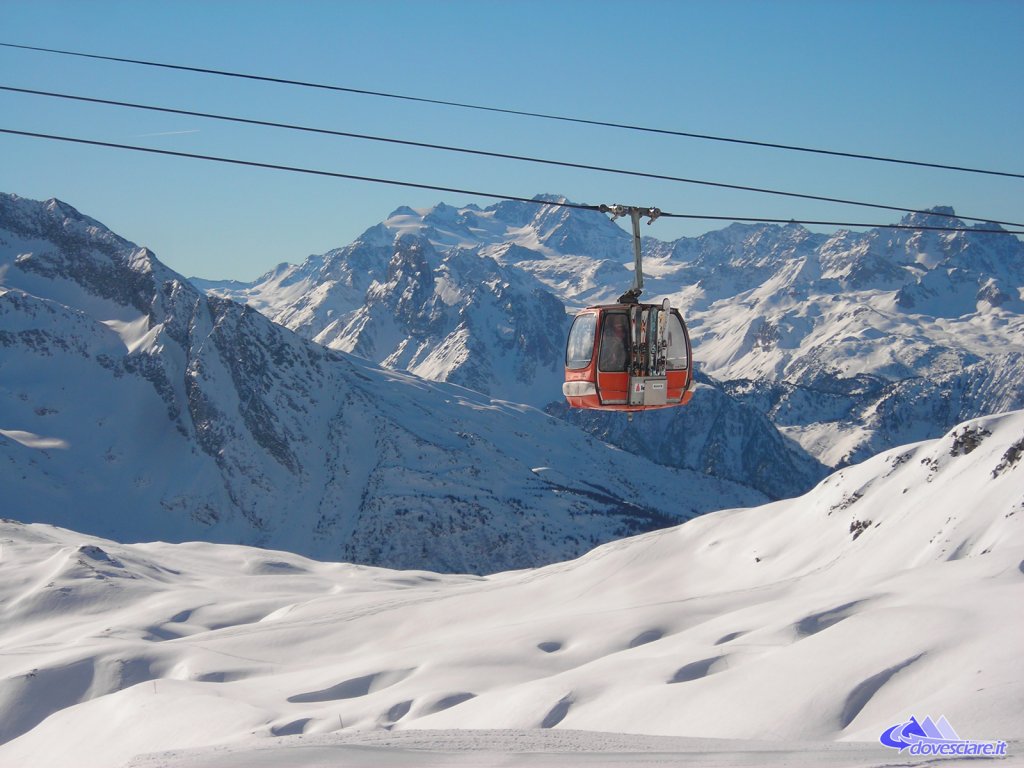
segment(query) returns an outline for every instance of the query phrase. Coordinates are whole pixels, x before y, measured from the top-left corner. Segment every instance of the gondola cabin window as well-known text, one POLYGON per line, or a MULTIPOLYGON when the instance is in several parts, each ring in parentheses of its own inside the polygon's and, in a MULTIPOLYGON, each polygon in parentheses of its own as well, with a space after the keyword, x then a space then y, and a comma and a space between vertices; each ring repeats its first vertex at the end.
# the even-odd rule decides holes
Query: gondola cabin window
POLYGON ((689 364, 686 338, 681 319, 677 313, 671 312, 668 317, 668 323, 666 336, 668 344, 666 356, 666 365, 669 370, 685 370, 689 364))
POLYGON ((566 368, 575 370, 587 368, 593 359, 597 315, 592 313, 585 313, 577 316, 570 331, 566 354, 566 368))

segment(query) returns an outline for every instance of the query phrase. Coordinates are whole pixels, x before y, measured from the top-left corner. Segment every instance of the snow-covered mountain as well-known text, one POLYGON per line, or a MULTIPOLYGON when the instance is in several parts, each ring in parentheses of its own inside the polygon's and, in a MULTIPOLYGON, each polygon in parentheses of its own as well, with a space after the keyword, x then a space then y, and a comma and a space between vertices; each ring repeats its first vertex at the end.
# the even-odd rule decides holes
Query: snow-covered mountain
POLYGON ((595 761, 611 765, 646 764, 641 749, 658 763, 881 766, 917 760, 878 744, 882 731, 913 718, 945 718, 963 739, 1010 742, 1008 764, 1020 765, 1024 672, 1019 659, 1024 642, 1024 411, 962 423, 940 439, 904 446, 835 473, 802 498, 708 514, 680 526, 605 545, 574 561, 485 577, 395 571, 312 561, 287 553, 211 544, 120 544, 45 525, 0 523, 0 765, 167 767, 348 764, 553 766, 595 761))
MULTIPOLYGON (((3 194, 0 198, 0 476, 3 482, 2 515, 26 521, 45 521, 124 541, 199 539, 277 547, 313 556, 398 567, 426 567, 442 571, 483 572, 542 564, 581 554, 599 543, 722 507, 758 503, 767 497, 751 488, 688 471, 663 467, 599 442, 531 407, 497 400, 453 384, 427 382, 306 341, 247 307, 202 293, 154 257, 58 200, 41 203, 3 194)), ((416 271, 435 256, 421 239, 385 262, 396 291, 380 290, 380 300, 420 309, 416 271)), ((498 264, 448 254, 430 269, 501 275, 498 264)), ((487 301, 515 301, 519 291, 532 290, 525 276, 484 290, 487 301)), ((354 282, 365 279, 354 253, 343 265, 354 282)), ((449 322, 443 301, 426 309, 449 322)), ((481 333, 503 334, 503 328, 476 328, 481 333)), ((358 308, 369 318, 375 311, 372 305, 358 308)))
POLYGON ((459 210, 443 204, 422 212, 402 207, 352 244, 294 266, 284 264, 251 284, 191 280, 209 293, 248 303, 275 321, 330 348, 355 353, 390 369, 406 370, 432 380, 454 382, 492 396, 544 408, 601 438, 656 462, 750 485, 772 498, 792 496, 810 487, 826 473, 821 464, 795 443, 783 440, 765 415, 732 399, 714 384, 700 412, 674 412, 630 423, 620 414, 606 419, 568 414, 560 404, 564 365, 564 345, 570 321, 564 305, 589 300, 612 300, 630 279, 621 262, 631 247, 629 237, 603 214, 560 207, 553 196, 551 206, 504 202, 483 211, 473 206, 459 210), (763 447, 780 448, 781 463, 769 461, 763 447))
POLYGON ((484 210, 472 206, 461 210, 442 204, 422 212, 402 207, 348 246, 308 259, 301 265, 283 264, 250 284, 191 279, 207 292, 251 305, 276 322, 331 349, 352 352, 389 368, 407 370, 429 379, 463 384, 486 394, 541 407, 560 397, 565 338, 570 320, 550 284, 575 286, 572 293, 597 285, 601 273, 622 268, 610 261, 588 273, 578 254, 596 250, 611 253, 629 247, 627 235, 600 213, 518 203, 503 203, 484 210))
MULTIPOLYGON (((816 236, 798 227, 734 225, 721 232, 652 249, 657 258, 675 266, 671 279, 692 287, 659 286, 689 305, 694 344, 707 371, 728 383, 725 389, 735 396, 749 395, 784 431, 827 464, 838 465, 862 459, 895 444, 927 438, 965 419, 1024 406, 1024 301, 1024 243, 1006 235, 898 230, 816 236)), ((957 219, 915 214, 903 218, 904 225, 965 225, 957 219)), ((952 209, 936 207, 935 213, 953 214, 952 209)))
MULTIPOLYGON (((801 447, 786 452, 803 465, 800 477, 820 478, 804 450, 829 466, 841 466, 902 442, 934 437, 963 419, 1024 406, 1024 249, 1018 238, 997 234, 882 229, 821 235, 796 225, 738 225, 673 243, 644 238, 646 297, 669 297, 684 310, 692 329, 698 369, 722 382, 724 391, 761 411, 801 447)), ((553 298, 570 308, 613 300, 632 282, 630 237, 601 213, 557 206, 561 198, 547 196, 543 205, 507 201, 485 209, 442 205, 419 211, 402 207, 352 245, 294 267, 283 266, 250 285, 197 283, 213 292, 251 303, 276 321, 330 347, 354 351, 388 367, 411 369, 435 380, 454 380, 540 407, 560 399, 561 353, 553 298), (465 263, 473 253, 482 261, 475 271, 440 267, 449 258, 465 263), (409 247, 425 255, 393 280, 388 267, 409 264, 409 247), (481 374, 468 382, 462 365, 472 356, 481 374), (504 343, 480 333, 483 328, 501 329, 504 343), (395 291, 416 300, 403 307, 395 291), (393 297, 386 311, 380 305, 384 295, 393 297)), ((962 225, 949 208, 934 208, 931 214, 910 214, 902 221, 909 226, 962 225)), ((690 422, 695 407, 673 415, 677 433, 701 430, 690 422)), ((660 425, 631 443, 648 446, 659 441, 660 425)), ((713 473, 713 465, 677 464, 713 473)), ((602 434, 618 432, 614 426, 599 428, 602 434)), ((788 495, 809 485, 790 486, 788 495)))

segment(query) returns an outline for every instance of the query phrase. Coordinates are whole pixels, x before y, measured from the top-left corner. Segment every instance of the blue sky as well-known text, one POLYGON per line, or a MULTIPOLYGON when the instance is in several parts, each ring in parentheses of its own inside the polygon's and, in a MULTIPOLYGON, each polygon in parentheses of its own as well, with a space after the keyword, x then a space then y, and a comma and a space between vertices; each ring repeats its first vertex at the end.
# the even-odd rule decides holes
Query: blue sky
MULTIPOLYGON (((1014 0, 906 2, 618 2, 557 0, 394 2, 72 2, 0 0, 0 41, 266 75, 449 100, 719 135, 1024 173, 1024 3, 1014 0)), ((0 84, 181 108, 915 208, 952 204, 960 214, 1024 221, 1024 181, 800 154, 500 115, 0 48, 0 84)), ((58 197, 155 253, 186 276, 251 279, 273 266, 346 244, 401 205, 493 203, 488 199, 214 164, 0 135, 0 190, 35 199, 58 197)), ((0 127, 524 196, 557 192, 579 202, 654 205, 675 213, 894 222, 896 213, 443 153, 0 92, 0 127)), ((661 220, 647 231, 665 240, 719 228, 723 223, 661 220)))

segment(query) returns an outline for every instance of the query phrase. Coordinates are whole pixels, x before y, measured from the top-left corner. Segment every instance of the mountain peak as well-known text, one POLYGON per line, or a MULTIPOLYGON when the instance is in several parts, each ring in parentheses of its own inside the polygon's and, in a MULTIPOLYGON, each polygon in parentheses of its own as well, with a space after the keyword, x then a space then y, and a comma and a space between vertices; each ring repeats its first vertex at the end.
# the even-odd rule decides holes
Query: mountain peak
POLYGON ((408 206, 402 205, 390 213, 387 218, 389 219, 400 216, 417 216, 419 215, 415 210, 408 206))
POLYGON ((562 204, 570 202, 565 196, 548 193, 544 193, 533 196, 532 200, 540 202, 558 204, 562 204))
POLYGON ((50 212, 58 212, 65 216, 79 219, 84 218, 82 214, 72 206, 56 198, 51 198, 44 202, 44 209, 50 212))
POLYGON ((900 223, 907 226, 936 227, 965 227, 964 222, 957 218, 953 206, 934 206, 921 211, 907 214, 901 219, 900 223))

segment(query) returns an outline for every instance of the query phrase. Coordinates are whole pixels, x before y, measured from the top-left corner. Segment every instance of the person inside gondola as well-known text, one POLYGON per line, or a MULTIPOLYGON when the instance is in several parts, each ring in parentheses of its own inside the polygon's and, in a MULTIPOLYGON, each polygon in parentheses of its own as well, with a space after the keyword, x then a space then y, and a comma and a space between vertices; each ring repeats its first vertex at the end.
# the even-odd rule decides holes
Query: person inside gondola
POLYGON ((628 350, 628 316, 624 313, 610 313, 605 316, 602 334, 599 364, 600 370, 607 372, 620 372, 626 370, 629 357, 628 350))

